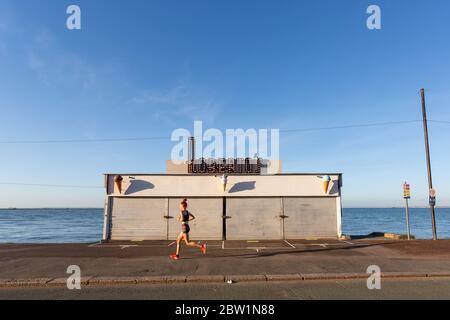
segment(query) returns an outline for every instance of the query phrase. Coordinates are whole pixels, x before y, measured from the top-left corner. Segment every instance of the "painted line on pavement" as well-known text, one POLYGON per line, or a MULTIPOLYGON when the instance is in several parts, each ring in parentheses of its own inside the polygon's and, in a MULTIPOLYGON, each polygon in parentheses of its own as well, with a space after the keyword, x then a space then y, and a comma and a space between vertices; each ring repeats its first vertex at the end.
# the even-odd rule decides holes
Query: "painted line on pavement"
POLYGON ((130 247, 149 248, 167 248, 167 245, 100 245, 95 247, 100 248, 113 248, 130 247))
POLYGON ((120 246, 121 250, 132 247, 138 247, 138 245, 122 245, 120 246))
POLYGON ((93 247, 97 246, 103 242, 100 241, 98 242, 87 246, 89 247, 93 247))
MULTIPOLYGON (((248 247, 245 249, 252 250, 257 250, 255 249, 262 250, 289 250, 292 248, 284 247, 248 247)), ((244 249, 242 248, 235 248, 238 249, 244 249)))
POLYGON ((292 244, 286 240, 283 241, 290 246, 295 249, 296 247, 292 244))

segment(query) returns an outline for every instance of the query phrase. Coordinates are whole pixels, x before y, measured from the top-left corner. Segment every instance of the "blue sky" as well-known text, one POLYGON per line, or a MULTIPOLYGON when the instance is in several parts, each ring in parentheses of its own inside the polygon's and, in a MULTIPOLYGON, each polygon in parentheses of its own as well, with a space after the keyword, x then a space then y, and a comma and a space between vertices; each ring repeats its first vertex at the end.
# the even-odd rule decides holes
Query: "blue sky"
MULTIPOLYGON (((192 130, 193 120, 202 120, 206 128, 278 128, 282 130, 421 119, 419 89, 426 87, 429 119, 450 121, 450 3, 446 0, 346 1, 260 1, 252 0, 126 1, 0 0, 0 142, 24 140, 91 139, 166 136, 178 127, 192 130), (66 8, 71 4, 80 5, 82 13, 82 30, 72 32, 66 28, 66 8), (382 8, 382 30, 371 31, 366 28, 366 9, 372 3, 382 8)), ((410 181, 413 195, 412 205, 427 205, 427 180, 422 125, 418 122, 389 126, 327 130, 281 135, 280 149, 284 172, 342 172, 344 176, 343 202, 346 207, 402 206, 402 184, 406 180, 410 181)), ((151 141, 43 144, 0 144, 0 207, 103 207, 103 172, 163 172, 174 143, 167 139, 151 141), (101 188, 72 188, 13 185, 4 183, 91 186, 101 188)), ((450 123, 429 123, 433 172, 439 205, 450 205, 450 173, 448 168, 450 123)))

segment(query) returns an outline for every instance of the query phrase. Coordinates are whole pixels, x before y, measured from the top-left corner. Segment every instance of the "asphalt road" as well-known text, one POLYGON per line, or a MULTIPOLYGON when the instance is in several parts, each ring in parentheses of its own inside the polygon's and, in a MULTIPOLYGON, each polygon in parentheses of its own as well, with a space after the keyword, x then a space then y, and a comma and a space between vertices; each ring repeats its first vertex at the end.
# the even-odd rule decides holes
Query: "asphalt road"
POLYGON ((152 285, 104 286, 86 286, 74 291, 61 287, 27 288, 0 288, 0 300, 43 299, 49 300, 61 299, 65 300, 88 299, 97 299, 120 300, 128 299, 147 300, 179 300, 183 301, 192 299, 211 300, 245 300, 249 299, 262 300, 275 300, 280 299, 284 300, 339 299, 373 299, 377 300, 384 299, 450 299, 450 278, 417 279, 410 278, 406 279, 383 279, 380 290, 367 290, 366 280, 340 280, 285 282, 265 282, 222 284, 186 284, 152 285))
POLYGON ((382 272, 450 272, 450 240, 442 241, 391 241, 374 239, 368 240, 337 241, 332 240, 302 241, 298 240, 249 242, 245 241, 208 241, 208 253, 204 257, 199 250, 182 247, 182 260, 172 261, 168 256, 175 251, 174 241, 150 241, 133 243, 75 244, 0 244, 0 279, 67 278, 67 266, 76 265, 80 267, 82 276, 107 277, 172 276, 223 275, 262 275, 293 274, 365 273, 369 265, 378 265, 382 272))

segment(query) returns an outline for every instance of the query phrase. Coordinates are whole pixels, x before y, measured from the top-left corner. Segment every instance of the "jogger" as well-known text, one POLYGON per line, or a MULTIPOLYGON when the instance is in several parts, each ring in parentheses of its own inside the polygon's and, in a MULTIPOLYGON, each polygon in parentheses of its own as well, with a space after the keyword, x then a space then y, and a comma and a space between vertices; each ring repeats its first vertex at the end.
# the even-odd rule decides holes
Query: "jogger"
POLYGON ((184 199, 180 204, 180 212, 177 219, 181 224, 182 230, 177 238, 177 246, 176 253, 171 255, 170 257, 175 260, 179 259, 180 248, 180 244, 183 239, 187 246, 199 248, 203 254, 206 254, 206 244, 200 245, 194 242, 189 242, 189 231, 190 233, 189 221, 196 219, 187 209, 188 205, 187 203, 187 199, 184 199))

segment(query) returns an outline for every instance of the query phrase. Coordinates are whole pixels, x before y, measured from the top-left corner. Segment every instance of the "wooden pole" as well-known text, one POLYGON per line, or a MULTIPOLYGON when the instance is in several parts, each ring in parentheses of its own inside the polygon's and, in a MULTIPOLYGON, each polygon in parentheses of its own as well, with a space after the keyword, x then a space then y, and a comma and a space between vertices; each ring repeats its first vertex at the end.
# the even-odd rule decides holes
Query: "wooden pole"
MULTIPOLYGON (((428 177, 429 189, 430 190, 434 189, 433 188, 432 176, 431 169, 431 164, 429 146, 428 132, 427 121, 426 109, 425 100, 425 90, 421 88, 422 108, 423 120, 424 132, 426 152, 428 177)), ((435 207, 434 205, 430 203, 432 223, 432 228, 433 240, 437 240, 436 224, 435 219, 435 207)))

